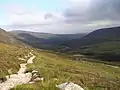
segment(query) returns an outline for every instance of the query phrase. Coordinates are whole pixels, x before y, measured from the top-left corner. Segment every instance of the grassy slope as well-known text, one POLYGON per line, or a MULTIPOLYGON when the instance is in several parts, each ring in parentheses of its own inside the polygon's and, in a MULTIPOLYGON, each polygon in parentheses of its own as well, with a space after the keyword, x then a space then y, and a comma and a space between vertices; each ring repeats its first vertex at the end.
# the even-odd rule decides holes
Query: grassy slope
POLYGON ((41 51, 36 51, 36 53, 35 53, 37 57, 34 63, 34 65, 28 65, 29 69, 33 69, 38 70, 41 75, 45 78, 44 82, 38 82, 34 84, 28 85, 22 85, 12 90, 57 90, 57 88, 55 88, 55 85, 58 84, 68 81, 71 81, 80 85, 86 89, 84 90, 119 90, 120 88, 120 68, 115 68, 108 66, 104 64, 98 63, 92 63, 85 61, 75 61, 71 60, 65 56, 63 55, 54 54, 49 52, 41 51), (54 79, 58 78, 57 79, 57 80, 54 79))
POLYGON ((79 53, 87 55, 96 57, 107 61, 120 61, 119 57, 120 59, 120 49, 119 45, 120 47, 120 42, 119 42, 113 41, 115 42, 107 42, 91 45, 85 46, 87 47, 82 49, 78 49, 74 52, 74 50, 72 53, 79 53))
POLYGON ((20 45, 24 45, 22 42, 17 39, 12 35, 8 32, 7 32, 4 30, 0 28, 0 42, 2 43, 6 43, 20 45))
POLYGON ((26 54, 28 54, 29 50, 24 48, 25 47, 15 46, 10 44, 6 44, 0 43, 0 77, 2 77, 6 75, 8 75, 8 70, 11 69, 12 70, 12 74, 13 73, 17 72, 19 68, 19 64, 23 62, 17 59, 20 57, 22 57, 26 54))
MULTIPOLYGON (((80 39, 72 40, 68 42, 67 41, 65 45, 63 43, 63 47, 64 46, 70 47, 71 49, 72 50, 68 50, 75 53, 79 53, 87 55, 94 56, 98 58, 105 59, 103 60, 116 61, 120 61, 119 59, 120 57, 120 27, 114 27, 110 28, 106 28, 97 30, 92 32, 80 39)), ((65 51, 69 51, 67 50, 65 49, 65 51)), ((64 52, 64 49, 63 50, 64 52)))

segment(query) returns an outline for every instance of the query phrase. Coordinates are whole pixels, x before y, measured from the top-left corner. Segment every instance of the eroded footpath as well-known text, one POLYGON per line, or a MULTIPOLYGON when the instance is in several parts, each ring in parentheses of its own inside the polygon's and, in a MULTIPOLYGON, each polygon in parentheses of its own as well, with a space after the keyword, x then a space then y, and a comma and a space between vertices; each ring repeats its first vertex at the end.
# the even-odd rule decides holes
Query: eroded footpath
POLYGON ((32 72, 25 73, 27 69, 27 64, 32 64, 34 59, 37 57, 31 53, 33 52, 31 52, 27 55, 30 56, 28 60, 25 60, 28 62, 21 64, 20 63, 20 68, 18 72, 16 73, 18 74, 14 74, 7 76, 6 77, 7 80, 4 82, 0 83, 0 90, 11 90, 9 89, 14 88, 19 85, 26 84, 30 82, 32 77, 32 72))

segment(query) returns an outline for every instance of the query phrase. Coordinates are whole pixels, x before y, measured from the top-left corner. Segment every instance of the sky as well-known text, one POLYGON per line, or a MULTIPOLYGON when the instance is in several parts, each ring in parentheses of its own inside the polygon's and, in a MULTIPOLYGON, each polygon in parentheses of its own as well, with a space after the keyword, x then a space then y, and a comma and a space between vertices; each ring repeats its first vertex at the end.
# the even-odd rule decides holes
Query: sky
POLYGON ((15 30, 24 30, 37 32, 54 33, 63 33, 67 34, 76 33, 83 33, 90 32, 97 29, 102 28, 118 26, 120 25, 120 0, 0 0, 0 27, 8 31, 15 30))

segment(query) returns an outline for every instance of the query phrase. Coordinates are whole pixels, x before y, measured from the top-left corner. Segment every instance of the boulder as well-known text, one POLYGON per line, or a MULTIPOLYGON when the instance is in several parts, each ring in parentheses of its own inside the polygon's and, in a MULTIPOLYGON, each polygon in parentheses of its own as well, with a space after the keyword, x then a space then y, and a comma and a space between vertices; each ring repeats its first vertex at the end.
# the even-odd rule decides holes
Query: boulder
POLYGON ((71 82, 68 82, 55 86, 61 90, 85 90, 80 86, 71 82))

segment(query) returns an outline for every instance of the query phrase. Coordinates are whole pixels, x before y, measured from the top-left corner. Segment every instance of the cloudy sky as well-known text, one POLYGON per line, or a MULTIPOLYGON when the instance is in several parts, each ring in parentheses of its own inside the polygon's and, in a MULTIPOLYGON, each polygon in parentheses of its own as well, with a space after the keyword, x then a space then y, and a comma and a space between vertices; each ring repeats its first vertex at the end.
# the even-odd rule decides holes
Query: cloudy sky
POLYGON ((5 29, 8 30, 25 30, 38 32, 57 33, 77 33, 90 32, 96 29, 107 27, 118 26, 120 25, 120 0, 0 0, 0 27, 5 29))

